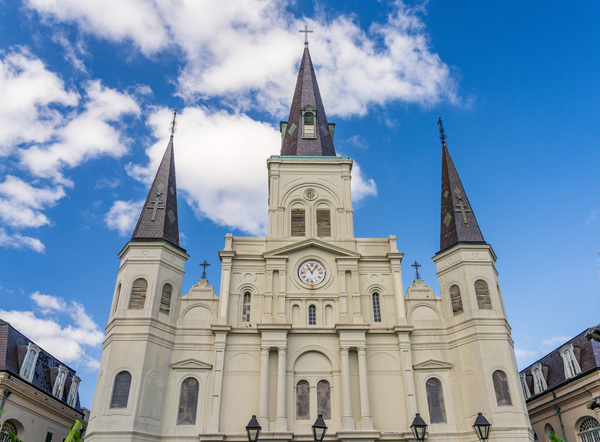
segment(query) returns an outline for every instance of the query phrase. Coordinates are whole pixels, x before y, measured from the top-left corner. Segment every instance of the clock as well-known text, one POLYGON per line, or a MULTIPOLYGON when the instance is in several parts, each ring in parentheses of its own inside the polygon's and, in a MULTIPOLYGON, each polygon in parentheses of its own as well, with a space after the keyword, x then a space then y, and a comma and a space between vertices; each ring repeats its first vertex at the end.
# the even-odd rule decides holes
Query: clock
POLYGON ((301 281, 307 284, 311 285, 315 285, 320 283, 324 280, 325 276, 325 268, 321 263, 316 260, 311 259, 306 261, 301 264, 298 270, 298 275, 301 281))

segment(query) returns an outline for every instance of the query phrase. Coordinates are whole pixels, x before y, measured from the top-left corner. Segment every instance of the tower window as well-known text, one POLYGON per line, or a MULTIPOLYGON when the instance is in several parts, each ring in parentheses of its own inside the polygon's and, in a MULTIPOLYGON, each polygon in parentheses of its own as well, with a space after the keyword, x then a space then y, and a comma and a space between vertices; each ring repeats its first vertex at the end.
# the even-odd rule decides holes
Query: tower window
POLYGON ((303 131, 302 138, 316 138, 315 123, 315 113, 312 111, 304 111, 303 114, 303 131))
POLYGON ((160 312, 164 313, 169 314, 170 310, 170 306, 172 293, 172 286, 169 284, 165 284, 162 290, 160 308, 160 312))
POLYGON ((311 325, 316 325, 316 308, 314 305, 310 305, 309 307, 308 324, 311 325))
POLYGON ((134 281, 132 288, 129 306, 129 309, 143 309, 145 302, 147 287, 147 282, 144 278, 139 278, 134 281))
POLYGON ((293 208, 291 211, 291 236, 305 236, 305 212, 304 208, 293 208))
POLYGON ((243 296, 242 313, 242 319, 241 317, 242 322, 250 322, 251 304, 251 296, 250 292, 245 292, 243 296))
POLYGON ((329 207, 325 208, 318 208, 316 212, 317 228, 317 237, 327 237, 331 236, 331 213, 329 207))
POLYGON ((375 292, 372 296, 373 310, 373 318, 374 322, 381 322, 381 313, 380 304, 379 293, 375 292))
POLYGON ((498 407, 499 406, 508 406, 512 405, 507 379, 507 374, 500 370, 497 370, 493 373, 492 377, 498 407))
POLYGON ((454 285, 450 287, 450 295, 453 314, 455 315, 463 312, 463 307, 460 289, 458 285, 454 285))
POLYGON ((474 285, 479 309, 492 309, 491 301, 489 291, 488 284, 483 280, 477 280, 474 285))
POLYGON ((131 374, 126 371, 121 371, 115 378, 111 401, 110 408, 127 408, 128 402, 128 398, 130 389, 131 381, 131 374))

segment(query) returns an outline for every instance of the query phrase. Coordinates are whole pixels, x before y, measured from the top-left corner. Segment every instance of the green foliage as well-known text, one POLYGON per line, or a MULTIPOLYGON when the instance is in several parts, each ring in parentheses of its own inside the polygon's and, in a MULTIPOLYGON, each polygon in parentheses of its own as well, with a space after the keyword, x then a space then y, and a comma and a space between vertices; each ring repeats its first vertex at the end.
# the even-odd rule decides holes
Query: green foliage
POLYGON ((81 442, 80 435, 80 431, 83 427, 81 422, 77 419, 74 424, 70 427, 69 434, 65 440, 65 442, 81 442))
POLYGON ((561 438, 557 437, 553 431, 550 434, 550 441, 553 442, 564 442, 561 438))
POLYGON ((24 442, 16 436, 12 433, 11 432, 8 436, 8 440, 11 442, 24 442))

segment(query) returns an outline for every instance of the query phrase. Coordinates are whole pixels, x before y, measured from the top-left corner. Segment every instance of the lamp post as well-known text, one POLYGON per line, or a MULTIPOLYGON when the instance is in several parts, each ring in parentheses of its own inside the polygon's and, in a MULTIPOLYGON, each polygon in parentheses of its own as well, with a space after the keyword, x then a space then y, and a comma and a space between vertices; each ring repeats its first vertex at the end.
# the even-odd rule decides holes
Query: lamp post
POLYGON ((261 432, 261 427, 256 418, 256 415, 252 415, 251 419, 246 427, 247 434, 249 442, 257 442, 259 438, 259 436, 261 432))
POLYGON ((421 418, 419 413, 417 413, 410 427, 413 433, 413 434, 417 441, 424 441, 426 433, 427 427, 428 426, 422 418, 421 418))
POLYGON ((326 425, 323 419, 323 415, 319 413, 318 417, 312 427, 314 442, 322 442, 328 427, 326 425))
POLYGON ((491 425, 483 415, 480 411, 474 423, 473 428, 480 441, 488 441, 489 435, 491 425))

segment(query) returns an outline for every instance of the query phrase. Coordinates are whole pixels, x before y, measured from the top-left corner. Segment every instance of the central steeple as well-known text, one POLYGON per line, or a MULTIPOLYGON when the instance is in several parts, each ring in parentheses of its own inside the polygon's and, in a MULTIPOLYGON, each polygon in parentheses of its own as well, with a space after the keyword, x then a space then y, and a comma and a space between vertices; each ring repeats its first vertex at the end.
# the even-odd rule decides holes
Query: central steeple
POLYGON ((336 156, 333 140, 334 125, 328 123, 318 86, 307 43, 305 47, 298 76, 288 121, 281 123, 282 141, 281 155, 288 156, 336 156))

